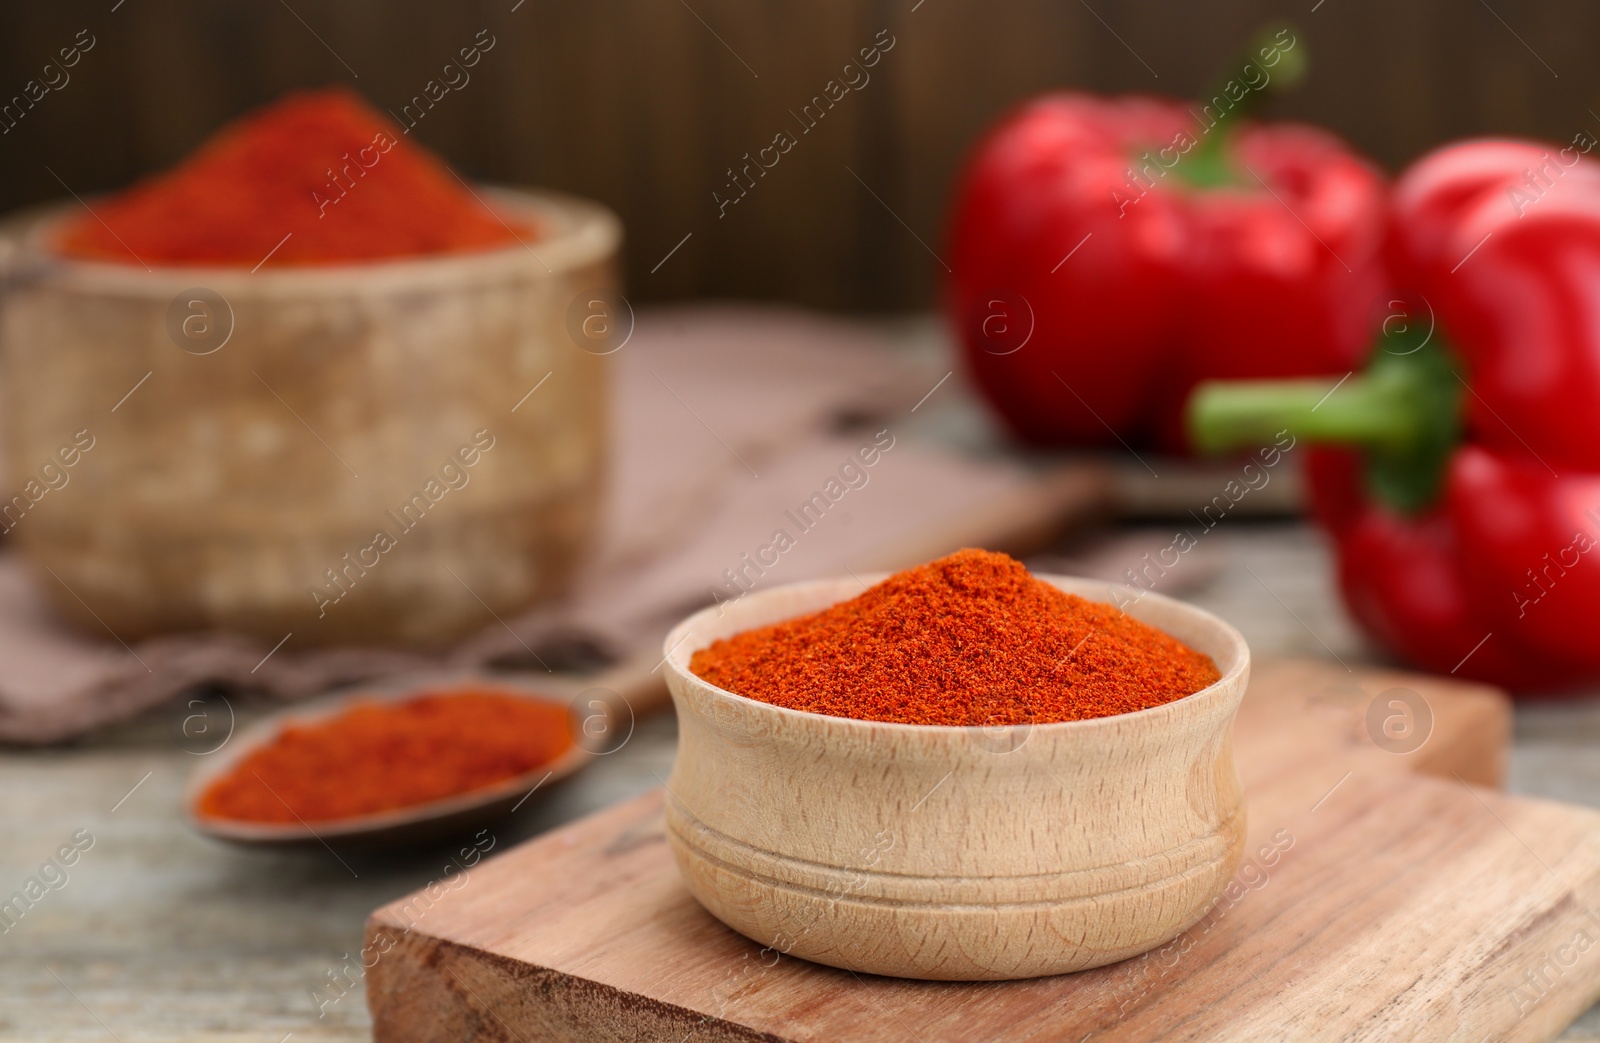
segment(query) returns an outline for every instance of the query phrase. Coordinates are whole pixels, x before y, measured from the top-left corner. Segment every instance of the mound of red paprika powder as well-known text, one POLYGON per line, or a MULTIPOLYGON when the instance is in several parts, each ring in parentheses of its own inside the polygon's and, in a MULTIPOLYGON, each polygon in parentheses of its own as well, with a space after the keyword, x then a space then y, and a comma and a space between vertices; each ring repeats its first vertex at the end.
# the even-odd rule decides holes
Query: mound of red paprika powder
POLYGON ((291 726, 246 755, 208 786, 197 809, 206 818, 267 823, 324 822, 413 806, 478 790, 532 771, 560 757, 575 745, 569 714, 563 705, 493 691, 469 689, 422 694, 397 702, 362 701, 325 720, 291 726))
POLYGON ((535 234, 525 221, 498 216, 436 157, 416 144, 351 91, 335 88, 294 93, 219 130, 178 166, 93 205, 93 213, 76 214, 60 230, 54 247, 65 256, 135 265, 194 265, 274 268, 347 263, 476 251, 512 245, 535 234))
POLYGON ((705 681, 739 695, 795 710, 884 722, 942 725, 1002 725, 1080 720, 1143 710, 1193 694, 1221 679, 1214 661, 1167 634, 1132 618, 1113 606, 1075 596, 1034 578, 1022 564, 1003 554, 969 549, 894 575, 855 598, 819 612, 718 640, 691 657, 690 670, 705 681))

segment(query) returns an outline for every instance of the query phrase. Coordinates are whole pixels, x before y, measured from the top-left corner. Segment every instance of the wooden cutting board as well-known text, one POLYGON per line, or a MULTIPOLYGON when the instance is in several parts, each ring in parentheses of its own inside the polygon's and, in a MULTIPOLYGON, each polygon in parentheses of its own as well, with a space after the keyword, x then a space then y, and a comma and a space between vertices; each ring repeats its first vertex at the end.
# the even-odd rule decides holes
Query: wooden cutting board
POLYGON ((1282 660, 1259 665, 1238 719, 1235 747, 1251 821, 1246 861, 1208 917, 1166 947, 1115 965, 1061 977, 998 983, 931 983, 861 976, 775 954, 729 930, 704 912, 684 890, 664 839, 659 790, 540 837, 472 868, 466 883, 431 898, 423 891, 374 912, 367 930, 367 989, 378 1041, 490 1039, 513 1041, 891 1041, 1279 1040, 1550 1039, 1600 995, 1600 812, 1497 794, 1505 769, 1511 712, 1496 690, 1403 673, 1348 672, 1333 663, 1282 660))

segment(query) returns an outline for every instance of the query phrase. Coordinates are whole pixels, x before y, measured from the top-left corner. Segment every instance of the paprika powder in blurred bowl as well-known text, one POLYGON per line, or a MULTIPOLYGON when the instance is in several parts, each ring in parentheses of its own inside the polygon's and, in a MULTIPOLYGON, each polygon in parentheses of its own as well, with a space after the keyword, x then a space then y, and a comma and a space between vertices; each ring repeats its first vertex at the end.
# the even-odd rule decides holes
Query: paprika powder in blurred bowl
POLYGON ((4 231, 13 273, 2 322, 8 492, 0 523, 39 570, 41 587, 65 617, 126 640, 172 631, 223 630, 302 645, 359 642, 441 645, 562 590, 595 522, 605 445, 606 357, 627 333, 616 288, 620 223, 603 206, 555 194, 471 187, 352 95, 334 91, 294 95, 223 130, 177 168, 112 198, 52 207, 14 219, 4 231))
POLYGON ((716 918, 774 951, 860 972, 933 980, 998 980, 1064 973, 1112 963, 1158 946, 1197 922, 1231 878, 1245 841, 1245 810, 1231 751, 1232 723, 1249 676, 1249 650, 1237 630, 1206 612, 1156 594, 1121 598, 1126 614, 1106 603, 1120 593, 1102 582, 1054 576, 1007 578, 1010 567, 967 552, 891 578, 865 591, 855 577, 791 585, 748 594, 690 616, 666 638, 665 670, 679 719, 679 749, 666 795, 667 834, 688 889, 716 918), (1095 704, 1076 720, 1060 687, 1040 686, 1032 711, 1013 714, 1002 671, 1027 669, 1059 678, 1060 643, 1077 644, 1087 687, 1112 693, 1119 663, 1143 678, 1164 673, 1152 650, 1170 649, 1213 664, 1206 687, 1180 696, 1125 693, 1151 706, 1126 712, 1095 704), (984 725, 902 723, 907 719, 940 719, 933 693, 984 725), (963 589, 1007 590, 968 616, 954 610, 963 589), (1037 627, 1035 606, 1053 604, 1068 614, 1062 626, 1037 627), (760 689, 754 699, 713 684, 704 674, 760 689), (832 672, 833 684, 813 691, 803 682, 832 672), (1027 660, 1028 644, 1047 650, 1048 663, 1027 660), (852 612, 860 625, 831 630, 852 612))

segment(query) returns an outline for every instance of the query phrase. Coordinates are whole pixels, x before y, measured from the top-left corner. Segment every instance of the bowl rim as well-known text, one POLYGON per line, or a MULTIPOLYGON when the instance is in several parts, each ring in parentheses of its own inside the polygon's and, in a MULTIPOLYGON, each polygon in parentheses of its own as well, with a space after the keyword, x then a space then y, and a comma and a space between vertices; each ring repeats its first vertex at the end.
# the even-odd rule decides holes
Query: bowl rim
POLYGON ((191 769, 183 789, 182 810, 185 821, 197 833, 223 840, 263 844, 358 838, 368 834, 442 819, 505 799, 526 789, 531 780, 548 775, 548 783, 558 782, 582 768, 594 756, 575 734, 569 750, 528 772, 477 789, 420 803, 355 816, 288 823, 213 817, 200 812, 200 800, 213 782, 230 771, 249 753, 277 738, 287 727, 320 722, 338 716, 359 701, 400 702, 426 694, 458 695, 468 688, 571 708, 571 700, 538 684, 538 675, 496 674, 468 671, 438 671, 340 686, 318 697, 277 709, 233 734, 227 754, 220 747, 191 769))
MULTIPOLYGON (((1244 685, 1239 682, 1251 671, 1250 646, 1234 626, 1215 614, 1184 601, 1143 588, 1128 588, 1140 591, 1136 604, 1151 598, 1217 626, 1234 653, 1234 664, 1209 686, 1170 701, 1135 711, 1078 720, 1000 725, 943 725, 874 720, 818 713, 781 706, 731 692, 699 677, 688 670, 688 659, 710 641, 684 648, 696 622, 721 610, 722 604, 707 606, 682 619, 664 638, 663 669, 682 683, 701 686, 714 695, 756 708, 754 712, 833 722, 833 726, 869 730, 887 727, 908 735, 947 736, 970 735, 1012 728, 1043 729, 1056 734, 1120 727, 1118 722, 1144 720, 1195 712, 1198 703, 1218 701, 1236 690, 1242 699, 1244 685)), ((782 592, 824 590, 848 584, 875 586, 893 573, 877 572, 859 576, 832 577, 792 582, 760 591, 750 591, 737 600, 767 598, 782 592)), ((1032 576, 1070 594, 1104 604, 1112 604, 1062 586, 1057 580, 1079 585, 1099 585, 1109 589, 1124 586, 1099 579, 1029 571, 1032 576)), ((854 595, 837 599, 814 610, 744 627, 749 630, 820 610, 850 600, 854 595)))
POLYGON ((353 284, 380 289, 391 283, 398 287, 429 281, 453 270, 476 274, 485 269, 527 270, 540 277, 558 276, 604 260, 618 251, 623 235, 620 219, 606 205, 583 197, 524 186, 481 185, 475 190, 495 212, 520 211, 543 221, 551 231, 530 243, 519 241, 491 249, 254 270, 241 266, 196 264, 140 266, 64 255, 56 251, 49 234, 78 207, 70 201, 53 201, 13 212, 0 221, 0 241, 5 243, 4 266, 11 278, 52 278, 86 282, 115 290, 161 294, 196 285, 239 293, 297 291, 312 294, 349 292, 353 284))

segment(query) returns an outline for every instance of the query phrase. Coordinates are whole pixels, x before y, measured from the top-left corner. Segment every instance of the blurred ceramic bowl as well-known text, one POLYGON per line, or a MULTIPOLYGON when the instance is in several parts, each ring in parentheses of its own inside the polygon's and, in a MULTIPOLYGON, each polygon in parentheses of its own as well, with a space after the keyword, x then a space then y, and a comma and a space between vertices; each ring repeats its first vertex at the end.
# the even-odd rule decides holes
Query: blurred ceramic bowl
POLYGON ((292 631, 297 645, 363 642, 441 645, 561 591, 594 527, 605 450, 606 358, 632 327, 616 290, 620 224, 608 210, 587 201, 541 193, 485 189, 492 206, 534 223, 538 238, 491 252, 310 268, 157 268, 64 259, 50 250, 52 228, 78 204, 15 218, 4 236, 10 277, 1 328, 8 487, 0 496, 0 524, 39 567, 42 588, 65 616, 127 639, 174 631, 219 629, 276 641, 292 631))

